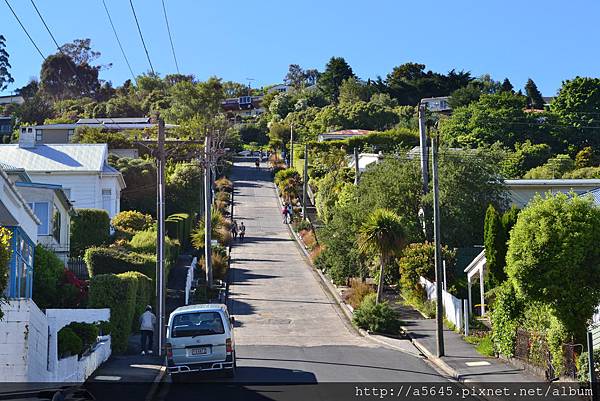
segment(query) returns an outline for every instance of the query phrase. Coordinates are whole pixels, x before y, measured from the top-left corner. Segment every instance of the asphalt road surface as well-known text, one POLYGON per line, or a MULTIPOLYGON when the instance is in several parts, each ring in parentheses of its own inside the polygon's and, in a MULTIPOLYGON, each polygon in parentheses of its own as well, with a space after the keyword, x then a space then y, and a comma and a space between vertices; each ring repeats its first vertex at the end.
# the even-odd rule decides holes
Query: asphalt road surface
POLYGON ((295 242, 291 238, 287 226, 283 224, 275 189, 267 169, 258 169, 251 163, 237 163, 233 170, 232 178, 235 183, 234 212, 236 221, 246 224, 246 240, 235 244, 232 251, 232 282, 230 286, 229 308, 236 321, 235 337, 238 366, 236 379, 225 380, 213 375, 194 378, 195 384, 167 385, 161 391, 158 398, 172 400, 189 399, 202 393, 202 399, 286 400, 299 399, 330 400, 341 394, 353 398, 363 383, 415 382, 434 382, 441 385, 448 384, 447 378, 436 371, 423 359, 407 340, 402 345, 408 352, 397 351, 360 336, 347 320, 331 296, 325 290, 295 242))

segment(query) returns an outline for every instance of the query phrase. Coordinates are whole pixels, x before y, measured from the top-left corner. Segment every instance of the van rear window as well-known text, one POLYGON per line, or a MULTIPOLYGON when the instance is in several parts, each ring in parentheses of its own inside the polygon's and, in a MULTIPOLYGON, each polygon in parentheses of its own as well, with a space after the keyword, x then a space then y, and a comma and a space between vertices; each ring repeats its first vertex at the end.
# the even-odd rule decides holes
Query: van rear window
POLYGON ((224 325, 220 313, 216 312, 192 312, 190 313, 178 314, 173 319, 171 333, 171 337, 190 337, 219 334, 224 334, 224 325))

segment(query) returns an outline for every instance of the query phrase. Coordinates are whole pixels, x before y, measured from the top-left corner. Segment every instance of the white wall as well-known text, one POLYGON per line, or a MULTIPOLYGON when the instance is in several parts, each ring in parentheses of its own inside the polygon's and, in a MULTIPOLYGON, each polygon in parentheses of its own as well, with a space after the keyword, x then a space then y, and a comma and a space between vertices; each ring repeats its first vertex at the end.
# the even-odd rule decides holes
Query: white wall
POLYGON ((102 189, 111 189, 111 209, 106 209, 111 218, 120 211, 120 187, 117 177, 113 176, 102 176, 98 173, 80 174, 62 174, 58 173, 42 174, 35 172, 28 172, 34 182, 54 184, 62 185, 63 189, 71 190, 69 198, 72 201, 74 208, 94 208, 103 209, 102 189))
POLYGON ((0 323, 0 381, 9 382, 82 382, 111 355, 111 342, 109 337, 98 343, 91 354, 79 360, 77 356, 65 358, 59 360, 57 356, 57 334, 60 329, 72 322, 91 322, 110 319, 110 309, 48 309, 45 314, 39 309, 31 299, 11 300, 7 305, 3 306, 5 317, 0 323))

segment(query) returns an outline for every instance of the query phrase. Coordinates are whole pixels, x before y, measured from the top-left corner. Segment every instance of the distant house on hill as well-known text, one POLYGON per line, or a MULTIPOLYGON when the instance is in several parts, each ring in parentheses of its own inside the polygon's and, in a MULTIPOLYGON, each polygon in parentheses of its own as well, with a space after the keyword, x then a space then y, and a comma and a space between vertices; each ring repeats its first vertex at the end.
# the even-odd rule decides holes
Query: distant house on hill
POLYGON ((578 195, 589 193, 594 196, 600 188, 600 179, 518 179, 514 180, 503 180, 508 191, 510 203, 520 208, 526 205, 538 194, 542 196, 549 192, 553 194, 559 193, 563 193, 567 194, 571 191, 578 195))
POLYGON ((319 142, 334 140, 342 140, 357 136, 368 135, 374 133, 374 131, 359 129, 347 129, 325 133, 319 134, 317 138, 319 142))

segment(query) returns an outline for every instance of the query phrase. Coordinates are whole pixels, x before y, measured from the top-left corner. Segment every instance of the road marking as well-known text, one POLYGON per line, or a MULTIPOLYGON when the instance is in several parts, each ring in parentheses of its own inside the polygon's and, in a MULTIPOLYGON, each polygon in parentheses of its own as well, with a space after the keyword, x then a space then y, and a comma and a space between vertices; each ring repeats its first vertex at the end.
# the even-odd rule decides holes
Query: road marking
POLYGON ((470 367, 485 366, 491 365, 491 363, 486 361, 476 361, 472 362, 466 362, 465 364, 470 367))
POLYGON ((99 381, 120 381, 122 378, 119 376, 104 376, 100 375, 95 377, 94 380, 99 381))

